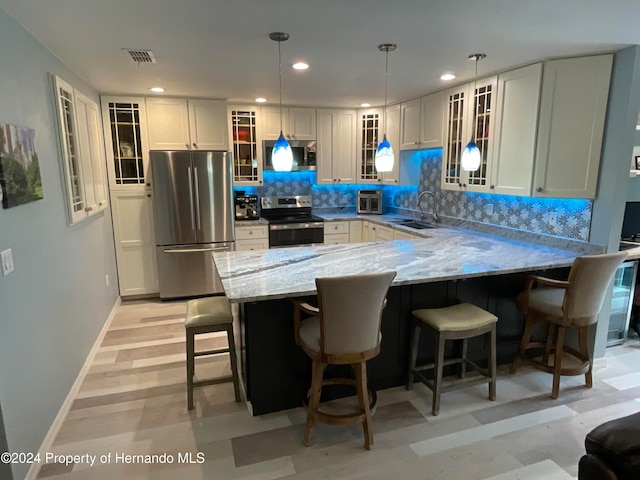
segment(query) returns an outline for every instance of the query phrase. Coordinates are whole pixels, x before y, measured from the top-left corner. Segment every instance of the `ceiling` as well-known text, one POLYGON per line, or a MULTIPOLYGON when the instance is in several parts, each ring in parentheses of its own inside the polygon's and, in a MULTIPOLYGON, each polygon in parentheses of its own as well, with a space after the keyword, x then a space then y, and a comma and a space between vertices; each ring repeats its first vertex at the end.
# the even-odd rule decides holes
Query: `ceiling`
POLYGON ((384 102, 385 55, 376 48, 380 43, 397 43, 397 50, 389 54, 388 103, 397 103, 447 86, 439 77, 447 71, 457 74, 454 84, 474 78, 474 64, 466 59, 472 53, 487 53, 487 58, 478 64, 479 76, 545 58, 615 50, 640 42, 640 1, 636 0, 405 0, 55 0, 0 0, 0 6, 60 59, 100 93, 150 95, 149 88, 158 85, 167 89, 163 95, 220 98, 250 103, 260 95, 272 103, 278 103, 278 46, 267 35, 274 30, 290 33, 290 40, 281 44, 283 62, 283 103, 292 105, 356 107, 365 102, 381 106, 384 102), (135 64, 121 49, 151 49, 157 60, 157 64, 135 64), (289 66, 300 59, 311 65, 305 72, 293 71, 289 66))

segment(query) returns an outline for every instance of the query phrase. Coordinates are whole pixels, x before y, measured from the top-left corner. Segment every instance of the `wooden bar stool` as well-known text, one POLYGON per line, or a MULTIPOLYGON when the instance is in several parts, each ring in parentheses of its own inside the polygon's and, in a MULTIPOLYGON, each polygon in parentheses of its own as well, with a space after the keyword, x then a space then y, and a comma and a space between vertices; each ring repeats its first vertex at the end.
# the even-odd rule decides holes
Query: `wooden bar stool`
POLYGON ((418 376, 433 393, 432 413, 435 417, 439 412, 441 393, 455 388, 489 382, 489 399, 493 401, 496 396, 496 316, 472 304, 464 303, 443 308, 425 309, 412 311, 414 328, 412 334, 407 389, 411 390, 413 386, 414 376, 418 376), (483 369, 467 358, 467 339, 490 333, 490 341, 488 365, 488 369, 483 369), (420 334, 423 329, 432 333, 435 337, 435 362, 418 366, 416 364, 420 334), (445 340, 459 340, 462 339, 462 353, 460 358, 444 359, 445 340), (461 364, 460 379, 447 382, 447 385, 443 385, 443 366, 461 364), (482 376, 466 377, 466 369, 467 365, 479 372, 482 376), (422 373, 426 370, 434 370, 434 377, 431 381, 422 373))
POLYGON ((339 425, 362 423, 366 450, 370 449, 374 443, 371 417, 375 408, 375 394, 368 388, 366 361, 378 355, 380 348, 382 312, 386 304, 386 295, 397 272, 391 272, 334 277, 317 278, 318 308, 299 301, 294 301, 294 321, 296 342, 312 360, 312 380, 308 396, 307 417, 305 425, 304 444, 310 445, 314 427, 317 422, 339 425), (358 405, 355 411, 348 413, 333 413, 324 409, 320 401, 323 385, 352 385, 357 392, 358 405), (349 365, 354 369, 355 378, 338 378, 324 379, 323 375, 327 365, 349 365), (303 319, 302 312, 312 316, 303 319))
POLYGON ((233 330, 233 319, 229 303, 224 295, 215 297, 201 298, 188 301, 185 323, 187 348, 187 378, 188 410, 194 409, 193 394, 194 387, 217 384, 233 381, 236 402, 240 401, 239 381, 233 330), (195 369, 195 357, 221 354, 230 353, 231 376, 194 381, 195 369), (195 335, 223 331, 227 332, 228 348, 223 348, 195 352, 195 335))

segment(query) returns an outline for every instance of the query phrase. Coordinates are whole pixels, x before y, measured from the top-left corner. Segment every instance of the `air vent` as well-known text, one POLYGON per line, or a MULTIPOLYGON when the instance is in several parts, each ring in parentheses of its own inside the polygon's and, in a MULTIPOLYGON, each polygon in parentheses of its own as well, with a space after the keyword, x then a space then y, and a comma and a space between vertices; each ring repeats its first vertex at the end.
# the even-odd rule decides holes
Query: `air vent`
POLYGON ((133 62, 137 64, 146 63, 158 63, 154 56, 152 51, 148 50, 141 50, 123 49, 125 53, 130 59, 133 62))

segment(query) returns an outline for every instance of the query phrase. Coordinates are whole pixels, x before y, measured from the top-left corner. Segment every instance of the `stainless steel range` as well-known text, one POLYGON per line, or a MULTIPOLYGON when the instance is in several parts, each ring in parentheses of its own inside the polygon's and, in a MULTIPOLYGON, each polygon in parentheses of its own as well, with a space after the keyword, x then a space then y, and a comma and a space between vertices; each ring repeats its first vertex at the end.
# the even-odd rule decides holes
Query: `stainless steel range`
POLYGON ((306 245, 323 244, 324 238, 324 219, 311 214, 311 196, 294 196, 290 197, 261 197, 262 217, 269 221, 269 248, 306 245))

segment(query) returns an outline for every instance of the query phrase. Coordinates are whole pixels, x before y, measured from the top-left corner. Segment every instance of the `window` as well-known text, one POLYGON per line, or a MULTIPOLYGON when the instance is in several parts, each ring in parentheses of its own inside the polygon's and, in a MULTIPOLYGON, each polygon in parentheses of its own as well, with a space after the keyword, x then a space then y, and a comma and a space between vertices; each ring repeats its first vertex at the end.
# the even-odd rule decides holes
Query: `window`
POLYGON ((57 76, 53 76, 56 102, 58 109, 59 133, 61 160, 67 200, 67 209, 70 225, 75 224, 99 212, 107 207, 104 152, 99 116, 99 110, 97 104, 57 76))

